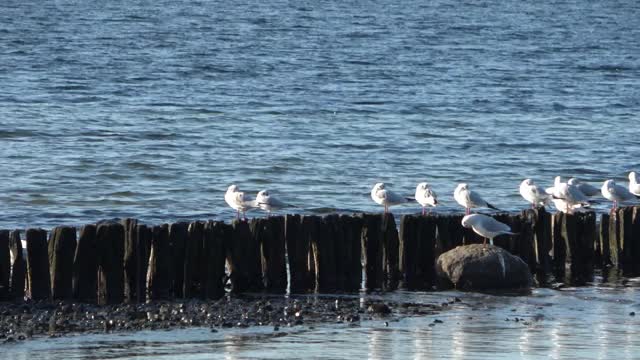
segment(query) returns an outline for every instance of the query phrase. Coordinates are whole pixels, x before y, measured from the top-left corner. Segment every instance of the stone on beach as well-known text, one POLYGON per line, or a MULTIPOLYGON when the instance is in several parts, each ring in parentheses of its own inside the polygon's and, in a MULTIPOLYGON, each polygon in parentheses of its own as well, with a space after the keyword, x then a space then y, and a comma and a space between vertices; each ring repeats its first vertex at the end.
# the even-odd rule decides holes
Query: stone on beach
POLYGON ((499 247, 490 245, 486 246, 479 244, 473 244, 457 247, 440 255, 437 260, 436 267, 437 276, 445 283, 452 284, 455 288, 467 290, 500 289, 510 289, 531 287, 533 280, 529 268, 525 262, 518 257, 499 247))

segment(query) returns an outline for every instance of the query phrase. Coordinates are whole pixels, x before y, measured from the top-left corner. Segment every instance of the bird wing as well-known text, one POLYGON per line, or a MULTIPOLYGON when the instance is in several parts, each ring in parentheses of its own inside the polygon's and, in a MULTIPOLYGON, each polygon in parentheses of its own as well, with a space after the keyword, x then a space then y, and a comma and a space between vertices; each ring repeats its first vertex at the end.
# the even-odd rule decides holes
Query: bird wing
POLYGON ((578 203, 583 203, 588 202, 588 199, 585 194, 580 191, 577 186, 573 185, 569 185, 566 187, 567 191, 567 198, 569 202, 578 203))
POLYGON ((390 203, 402 203, 407 202, 407 199, 405 197, 401 196, 398 194, 391 191, 386 191, 385 189, 385 196, 386 200, 390 203))
POLYGON ((594 196, 600 193, 599 189, 589 184, 585 183, 579 183, 581 184, 577 185, 579 190, 584 194, 589 197, 594 196))
POLYGON ((287 204, 276 198, 272 196, 271 196, 267 198, 267 202, 269 206, 276 208, 282 208, 287 206, 287 204))
POLYGON ((467 193, 467 201, 474 207, 485 207, 487 206, 487 202, 476 192, 469 190, 467 193))
POLYGON ((609 187, 609 190, 615 199, 616 198, 623 200, 630 200, 635 198, 635 196, 628 191, 630 190, 620 185, 616 184, 613 186, 609 187))
POLYGON ((487 216, 482 218, 478 225, 488 232, 497 233, 508 233, 512 231, 509 226, 492 218, 487 216))

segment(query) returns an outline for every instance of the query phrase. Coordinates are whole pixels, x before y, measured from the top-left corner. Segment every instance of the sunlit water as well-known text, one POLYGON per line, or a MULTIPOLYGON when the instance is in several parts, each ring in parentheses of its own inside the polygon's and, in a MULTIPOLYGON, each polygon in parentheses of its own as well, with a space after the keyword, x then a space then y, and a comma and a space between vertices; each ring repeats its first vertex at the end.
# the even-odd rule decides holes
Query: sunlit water
POLYGON ((558 290, 536 289, 531 296, 506 296, 452 292, 438 293, 417 293, 397 292, 383 296, 386 301, 437 303, 458 296, 462 301, 435 315, 402 318, 398 321, 388 321, 383 318, 362 321, 358 328, 342 324, 330 324, 311 327, 305 325, 281 329, 278 337, 271 327, 263 327, 244 329, 221 329, 214 334, 207 328, 113 334, 83 335, 55 339, 42 338, 18 344, 3 346, 2 351, 8 358, 29 360, 61 358, 68 359, 126 359, 142 357, 157 359, 245 359, 249 358, 284 359, 314 358, 323 359, 347 358, 390 359, 474 358, 497 359, 531 358, 574 359, 637 359, 640 355, 640 316, 630 316, 631 311, 640 313, 640 302, 637 287, 587 287, 558 290), (436 319, 443 322, 433 324, 436 319))
MULTIPOLYGON (((225 206, 222 193, 233 182, 251 194, 266 187, 298 206, 293 212, 377 210, 367 193, 375 181, 387 181, 394 190, 411 195, 419 181, 429 181, 440 194, 444 211, 456 208, 451 195, 458 181, 467 181, 496 206, 512 210, 525 206, 517 192, 519 181, 529 176, 548 186, 556 174, 597 182, 609 177, 624 179, 630 169, 640 170, 637 127, 640 110, 640 5, 637 1, 589 2, 568 0, 555 2, 489 1, 265 1, 44 1, 7 0, 0 2, 0 227, 78 225, 106 218, 133 216, 149 222, 212 218, 227 219, 234 215, 225 206)), ((398 213, 419 211, 415 206, 398 209, 398 213)))

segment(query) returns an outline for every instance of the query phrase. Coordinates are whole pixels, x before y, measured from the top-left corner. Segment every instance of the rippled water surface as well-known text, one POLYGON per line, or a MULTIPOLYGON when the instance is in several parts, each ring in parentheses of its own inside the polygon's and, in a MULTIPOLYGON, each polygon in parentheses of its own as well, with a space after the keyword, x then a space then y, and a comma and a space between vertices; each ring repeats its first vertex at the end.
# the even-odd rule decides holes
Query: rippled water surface
POLYGON ((57 339, 38 339, 18 344, 4 346, 2 350, 9 358, 30 360, 59 358, 72 359, 130 359, 142 357, 157 359, 246 359, 250 358, 287 359, 311 358, 324 359, 346 358, 391 359, 475 358, 492 359, 536 358, 569 359, 637 359, 640 353, 640 316, 630 316, 630 312, 640 312, 640 304, 637 287, 608 287, 568 288, 562 290, 536 289, 531 296, 508 296, 462 293, 414 293, 398 292, 384 296, 385 301, 420 302, 434 303, 456 297, 462 300, 438 315, 411 317, 385 323, 386 319, 364 320, 357 328, 341 324, 284 328, 277 334, 269 327, 223 330, 212 334, 207 328, 180 330, 97 335, 86 335, 57 339), (433 323, 437 319, 443 323, 433 323))
POLYGON ((14 227, 80 224, 104 218, 134 216, 150 222, 171 221, 180 218, 231 218, 223 200, 224 189, 233 182, 251 194, 266 187, 300 207, 293 211, 375 210, 367 193, 374 182, 384 181, 400 192, 412 194, 417 182, 428 180, 440 194, 446 209, 455 205, 450 195, 458 181, 467 181, 498 207, 512 209, 524 206, 516 189, 525 176, 549 185, 554 174, 575 175, 593 182, 609 177, 624 178, 630 169, 640 170, 637 117, 640 111, 640 4, 636 1, 560 1, 550 4, 515 1, 266 1, 56 1, 7 0, 0 2, 0 227, 14 227))

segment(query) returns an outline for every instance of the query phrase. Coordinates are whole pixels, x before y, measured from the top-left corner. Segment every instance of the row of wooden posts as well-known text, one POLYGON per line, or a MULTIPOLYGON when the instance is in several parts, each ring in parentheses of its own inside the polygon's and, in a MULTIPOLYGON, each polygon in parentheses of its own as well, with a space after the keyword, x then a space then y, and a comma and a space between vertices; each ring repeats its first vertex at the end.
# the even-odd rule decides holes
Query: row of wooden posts
MULTIPOLYGON (((461 226, 462 215, 401 216, 399 231, 392 214, 333 215, 321 216, 288 215, 228 223, 218 221, 200 221, 148 226, 133 219, 82 226, 78 233, 74 227, 55 227, 48 236, 45 230, 32 228, 24 231, 28 251, 23 259, 20 231, 0 230, 0 300, 33 299, 69 299, 101 303, 140 302, 159 299, 190 298, 216 299, 226 294, 225 283, 229 279, 233 293, 266 291, 271 293, 350 292, 366 289, 392 290, 400 287, 412 290, 429 290, 436 284, 434 262, 438 255, 460 245, 483 242, 482 238, 461 226)), ((567 215, 562 213, 551 214, 542 209, 524 211, 518 214, 496 214, 497 219, 510 225, 517 236, 495 238, 495 244, 521 257, 540 280, 548 275, 588 280, 597 267, 616 266, 626 273, 638 273, 640 269, 640 207, 626 207, 612 214, 603 214, 599 226, 594 212, 567 215)))

